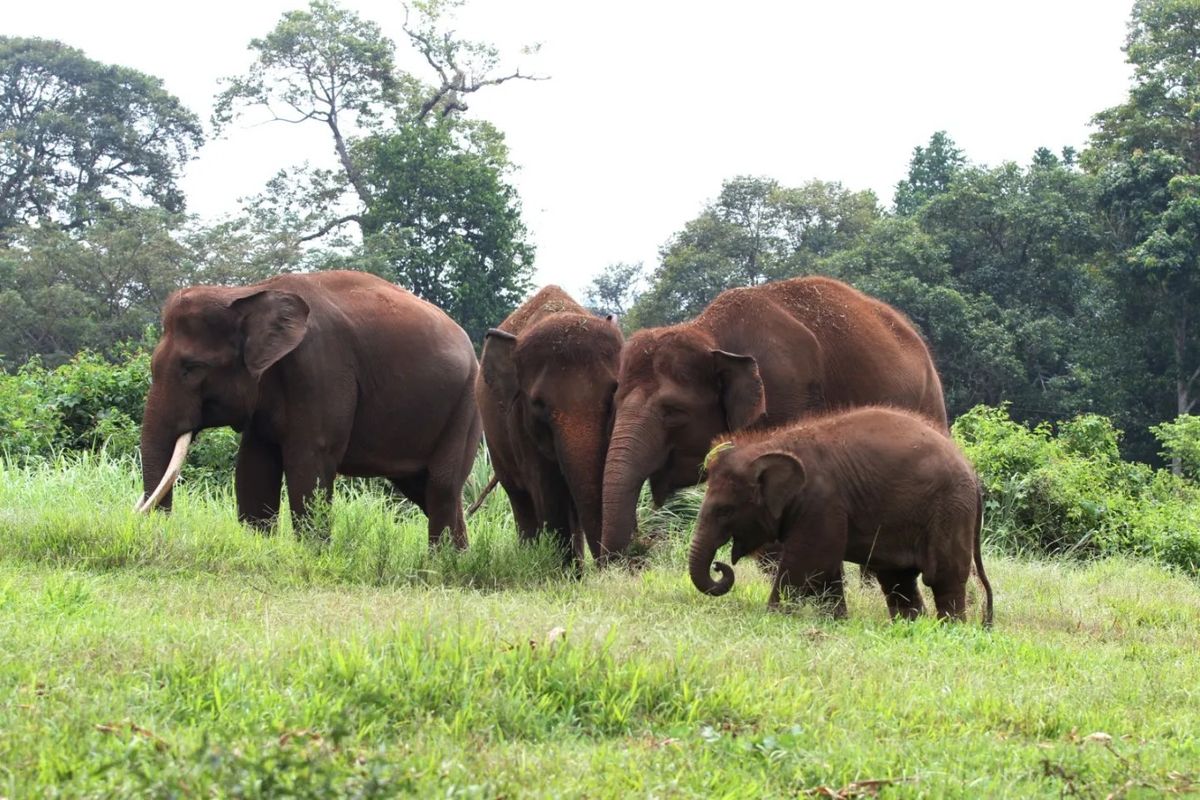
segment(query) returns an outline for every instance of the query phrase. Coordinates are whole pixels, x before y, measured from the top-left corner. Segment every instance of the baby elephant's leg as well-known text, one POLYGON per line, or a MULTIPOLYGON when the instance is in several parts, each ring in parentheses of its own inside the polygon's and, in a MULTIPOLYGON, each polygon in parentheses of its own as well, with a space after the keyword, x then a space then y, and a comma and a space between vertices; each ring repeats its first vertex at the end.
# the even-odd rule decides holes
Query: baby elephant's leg
POLYGON ((887 604, 890 617, 894 620, 898 618, 913 620, 923 613, 924 609, 922 596, 917 586, 918 571, 914 569, 907 570, 876 570, 887 604))
POLYGON ((812 599, 835 618, 841 619, 847 616, 847 606, 844 592, 842 567, 840 562, 818 568, 800 558, 790 558, 785 551, 776 574, 768 606, 772 609, 778 609, 781 599, 812 599))

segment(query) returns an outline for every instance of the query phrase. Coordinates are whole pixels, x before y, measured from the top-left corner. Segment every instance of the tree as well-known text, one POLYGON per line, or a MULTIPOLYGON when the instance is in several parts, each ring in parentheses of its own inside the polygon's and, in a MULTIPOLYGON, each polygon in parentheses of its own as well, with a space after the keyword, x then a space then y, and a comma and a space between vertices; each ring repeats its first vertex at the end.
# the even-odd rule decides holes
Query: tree
POLYGON ((644 268, 642 262, 632 263, 619 262, 608 265, 592 281, 586 292, 586 299, 590 308, 601 314, 612 314, 623 318, 637 301, 641 293, 641 286, 644 279, 644 268))
POLYGON ((516 306, 528 287, 533 251, 520 218, 520 202, 508 179, 512 169, 501 133, 488 123, 464 118, 466 95, 516 79, 539 79, 520 73, 498 74, 499 53, 489 45, 462 39, 444 27, 462 0, 430 0, 407 7, 403 27, 409 41, 438 77, 432 84, 395 68, 395 45, 377 26, 327 0, 311 0, 307 10, 286 13, 271 33, 250 43, 256 60, 246 75, 231 79, 218 98, 214 121, 223 127, 249 107, 264 106, 275 120, 294 123, 321 122, 330 132, 338 161, 335 169, 306 166, 285 168, 247 208, 254 229, 285 231, 297 247, 318 240, 327 248, 302 257, 310 267, 363 267, 398 282, 451 313, 477 340, 516 306))
POLYGON ((288 11, 270 33, 249 43, 256 58, 246 74, 226 79, 226 88, 216 97, 213 124, 222 130, 249 108, 263 107, 274 121, 296 124, 316 122, 330 130, 339 170, 291 170, 307 190, 287 192, 293 209, 283 215, 302 222, 306 226, 295 233, 301 241, 319 239, 353 221, 363 233, 363 216, 372 203, 371 189, 353 155, 352 135, 363 129, 380 135, 394 124, 400 126, 448 117, 468 109, 462 96, 514 79, 541 80, 538 76, 522 75, 519 69, 508 75, 492 75, 500 59, 495 47, 462 39, 440 28, 463 0, 431 0, 413 3, 415 20, 406 6, 404 32, 440 79, 433 86, 408 73, 396 71, 394 42, 383 34, 378 25, 328 0, 311 0, 307 10, 288 11), (353 201, 341 196, 352 189, 353 201))
POLYGON ((725 181, 717 198, 663 247, 661 263, 650 278, 650 286, 631 310, 632 325, 667 325, 695 316, 724 289, 809 273, 819 260, 856 242, 880 216, 875 197, 871 192, 851 192, 834 182, 812 181, 798 188, 785 187, 768 178, 741 176, 725 181))
POLYGON ((1200 175, 1200 117, 1194 112, 1200 105, 1200 0, 1140 0, 1134 4, 1125 49, 1135 72, 1127 101, 1094 117, 1097 129, 1083 158, 1101 184, 1100 201, 1116 255, 1109 267, 1127 323, 1141 329, 1141 337, 1130 337, 1130 344, 1139 343, 1148 362, 1154 363, 1156 353, 1165 353, 1171 386, 1170 413, 1183 414, 1194 408, 1200 371, 1200 327, 1195 310, 1200 294, 1200 262, 1196 255, 1198 224, 1197 182, 1200 175))
POLYGON ((506 152, 494 134, 485 147, 470 147, 472 139, 460 140, 451 124, 414 122, 393 132, 367 137, 355 144, 355 157, 362 166, 362 178, 374 201, 363 216, 364 238, 362 252, 368 269, 402 285, 447 311, 477 342, 518 304, 529 290, 533 253, 521 216, 519 198, 503 178, 509 167, 506 152))
POLYGON ((107 205, 117 201, 148 202, 172 213, 182 210, 185 201, 177 185, 178 171, 203 141, 200 121, 152 77, 128 68, 95 62, 78 50, 57 42, 39 39, 0 37, 0 241, 13 235, 16 226, 35 222, 77 229, 89 223, 107 205))
MULTIPOLYGON (((253 39, 248 47, 257 55, 247 74, 226 80, 227 86, 216 98, 212 123, 221 130, 237 116, 241 106, 262 106, 278 121, 295 124, 315 121, 328 127, 342 172, 339 177, 351 185, 363 206, 370 204, 371 196, 351 155, 347 141, 347 126, 378 120, 399 101, 399 85, 395 77, 394 43, 383 35, 378 25, 325 0, 311 0, 308 10, 288 11, 267 37, 253 39)), ((349 215, 339 222, 359 221, 358 215, 349 215)))
POLYGON ((927 147, 915 146, 906 179, 897 184, 894 201, 896 214, 904 216, 913 214, 929 200, 946 190, 954 176, 967 163, 964 154, 944 131, 938 131, 932 135, 927 147))
POLYGON ((81 349, 104 350, 121 341, 140 337, 146 326, 157 321, 161 305, 170 292, 186 283, 188 251, 170 235, 182 223, 179 217, 157 209, 145 209, 123 206, 86 228, 78 237, 55 227, 19 229, 12 247, 0 249, 0 304, 5 312, 0 320, 0 353, 7 362, 20 363, 37 354, 50 364, 62 362, 81 349))

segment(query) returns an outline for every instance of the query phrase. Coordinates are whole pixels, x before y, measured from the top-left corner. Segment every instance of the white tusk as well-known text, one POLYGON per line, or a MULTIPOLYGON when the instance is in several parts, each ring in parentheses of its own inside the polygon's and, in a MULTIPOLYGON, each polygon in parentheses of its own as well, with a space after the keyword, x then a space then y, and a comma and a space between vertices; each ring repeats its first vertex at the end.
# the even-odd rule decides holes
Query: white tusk
POLYGON ((146 513, 156 508, 165 494, 170 491, 177 479, 184 463, 192 438, 192 433, 188 432, 180 435, 175 444, 174 451, 167 468, 160 482, 151 495, 135 507, 135 513, 146 513))

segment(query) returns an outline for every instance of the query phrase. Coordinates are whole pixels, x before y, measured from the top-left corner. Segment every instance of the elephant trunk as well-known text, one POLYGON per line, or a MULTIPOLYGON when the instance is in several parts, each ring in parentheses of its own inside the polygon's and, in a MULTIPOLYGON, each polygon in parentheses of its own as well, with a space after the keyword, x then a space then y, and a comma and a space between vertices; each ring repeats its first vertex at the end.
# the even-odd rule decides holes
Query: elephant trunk
POLYGON ((134 510, 140 513, 150 511, 156 507, 170 511, 172 504, 172 488, 181 468, 191 441, 193 426, 181 426, 162 409, 167 407, 161 394, 152 389, 147 401, 141 429, 140 450, 142 463, 143 495, 134 510))
POLYGON ((601 418, 592 424, 568 422, 559 427, 559 460, 579 518, 579 523, 594 557, 599 557, 599 546, 602 529, 601 503, 606 452, 605 427, 601 418))
POLYGON ((661 423, 628 397, 625 405, 636 410, 631 414, 618 413, 604 469, 603 488, 601 553, 604 560, 624 552, 628 547, 636 530, 636 506, 642 485, 652 472, 664 463, 666 458, 666 435, 661 423))
POLYGON ((716 551, 728 541, 729 537, 721 535, 717 527, 706 522, 702 516, 696 528, 689 550, 689 571, 692 582, 700 592, 714 596, 724 595, 732 588, 735 579, 732 567, 720 562, 714 562, 716 551), (714 580, 710 574, 714 567, 721 575, 720 580, 714 580))

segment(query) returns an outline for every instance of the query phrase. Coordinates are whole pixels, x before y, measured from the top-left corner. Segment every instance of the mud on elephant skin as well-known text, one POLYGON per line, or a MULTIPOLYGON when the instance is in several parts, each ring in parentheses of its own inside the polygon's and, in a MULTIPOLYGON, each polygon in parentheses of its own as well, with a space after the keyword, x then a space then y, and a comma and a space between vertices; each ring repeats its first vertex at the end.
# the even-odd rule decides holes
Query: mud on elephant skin
POLYGON ((941 431, 948 431, 941 383, 927 346, 908 320, 896 310, 832 278, 807 277, 724 291, 692 322, 636 332, 625 345, 615 403, 615 420, 604 479, 602 548, 606 557, 626 551, 636 528, 635 508, 641 485, 648 479, 656 505, 676 490, 702 481, 702 461, 715 435, 754 426, 774 426, 827 410, 883 403, 919 412, 941 431))
POLYGON ((196 286, 172 294, 163 309, 163 333, 151 359, 153 381, 147 398, 141 435, 144 494, 139 510, 170 506, 172 482, 182 463, 190 436, 205 428, 229 426, 242 434, 234 479, 239 518, 262 528, 270 525, 278 513, 285 479, 294 520, 303 522, 310 499, 319 494, 330 500, 335 474, 386 477, 428 515, 430 543, 436 543, 448 528, 457 546, 468 544, 460 494, 478 448, 482 430, 472 390, 478 367, 468 335, 437 307, 377 277, 360 272, 334 271, 281 276, 247 287, 196 286))
POLYGON ((543 288, 486 336, 476 391, 489 450, 498 479, 508 495, 521 538, 530 539, 547 529, 562 543, 565 562, 578 565, 583 560, 584 541, 595 556, 599 553, 602 478, 611 422, 611 409, 623 339, 614 321, 592 315, 556 285, 543 288))
POLYGON ((723 595, 734 585, 733 570, 713 560, 718 548, 733 538, 733 561, 772 546, 779 554, 769 605, 777 606, 784 594, 821 598, 837 616, 844 616, 843 561, 869 566, 879 577, 891 617, 915 618, 924 608, 916 577, 932 589, 939 618, 965 619, 967 585, 973 563, 985 593, 984 626, 992 623, 992 592, 980 555, 982 499, 975 471, 952 440, 914 413, 890 408, 868 407, 819 417, 776 430, 736 432, 712 450, 708 485, 689 552, 689 571, 695 587, 706 594, 723 595), (709 571, 714 565, 723 577, 714 581, 709 571))

